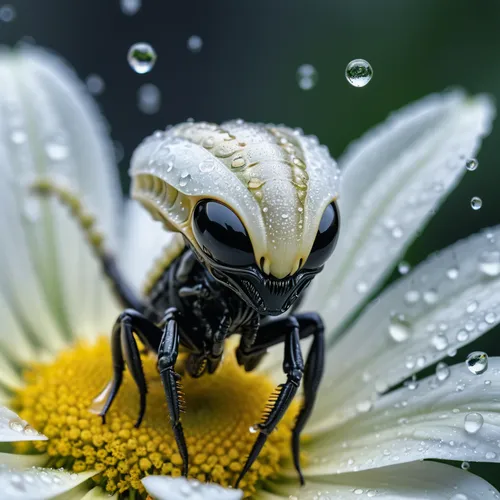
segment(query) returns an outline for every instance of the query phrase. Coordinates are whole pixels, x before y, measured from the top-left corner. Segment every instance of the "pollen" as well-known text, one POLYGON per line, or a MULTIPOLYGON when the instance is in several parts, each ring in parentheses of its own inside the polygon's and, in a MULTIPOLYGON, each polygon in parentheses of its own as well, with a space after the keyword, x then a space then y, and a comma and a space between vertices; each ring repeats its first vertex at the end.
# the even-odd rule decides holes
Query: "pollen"
MULTIPOLYGON (((14 395, 13 405, 22 418, 48 437, 47 441, 24 442, 16 444, 16 451, 22 453, 47 453, 48 459, 47 466, 78 472, 93 470, 97 472, 93 480, 109 493, 148 498, 140 479, 151 474, 181 476, 182 462, 171 430, 166 400, 153 355, 145 353, 141 354, 148 387, 146 415, 139 428, 134 428, 139 406, 139 394, 131 377, 126 371, 121 389, 106 417, 106 423, 89 411, 93 400, 109 382, 112 372, 111 356, 108 338, 102 338, 94 344, 82 343, 62 352, 49 364, 33 364, 24 373, 25 386, 14 395)), ((203 482, 214 482, 227 487, 234 485, 256 438, 253 427, 258 422, 275 385, 268 377, 257 373, 247 373, 237 365, 233 354, 228 353, 216 373, 195 379, 185 375, 182 381, 185 396, 186 410, 182 418, 190 459, 189 476, 203 482)), ((291 430, 298 407, 295 402, 268 440, 255 463, 239 484, 249 499, 265 479, 277 474, 284 460, 289 457, 291 430)))

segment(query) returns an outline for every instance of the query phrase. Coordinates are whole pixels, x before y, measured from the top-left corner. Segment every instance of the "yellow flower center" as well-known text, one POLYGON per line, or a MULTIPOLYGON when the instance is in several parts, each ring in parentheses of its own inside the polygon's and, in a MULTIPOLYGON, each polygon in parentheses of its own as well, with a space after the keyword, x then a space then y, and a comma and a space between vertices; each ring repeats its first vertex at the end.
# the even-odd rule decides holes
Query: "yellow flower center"
MULTIPOLYGON (((110 379, 112 370, 109 340, 102 337, 95 345, 80 343, 73 348, 62 352, 52 363, 33 365, 24 375, 26 385, 14 397, 13 406, 23 418, 50 440, 16 444, 16 451, 27 453, 36 451, 48 453, 48 466, 76 471, 94 470, 99 473, 93 479, 110 493, 138 490, 145 497, 145 491, 140 479, 149 474, 181 475, 182 461, 172 434, 164 392, 153 356, 142 355, 148 390, 146 415, 140 427, 133 427, 137 417, 139 400, 137 388, 126 371, 121 389, 103 424, 101 418, 88 410, 93 401, 110 379)), ((215 482, 225 486, 232 486, 244 464, 256 437, 250 428, 260 421, 261 414, 275 385, 263 374, 247 373, 237 365, 233 355, 228 353, 216 374, 195 379, 184 375, 183 384, 187 409, 182 418, 190 459, 189 476, 204 482, 215 482)), ((240 484, 247 498, 255 492, 257 484, 277 472, 284 457, 290 455, 290 436, 297 407, 295 403, 278 427, 269 437, 257 460, 240 484)))

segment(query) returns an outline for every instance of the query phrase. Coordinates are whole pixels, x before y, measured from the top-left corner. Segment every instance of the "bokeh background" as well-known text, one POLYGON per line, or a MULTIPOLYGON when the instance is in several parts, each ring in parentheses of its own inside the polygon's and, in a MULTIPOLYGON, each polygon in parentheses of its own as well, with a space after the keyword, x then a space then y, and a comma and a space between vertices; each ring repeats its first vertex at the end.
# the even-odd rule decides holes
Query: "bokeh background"
MULTIPOLYGON (((220 0, 180 1, 142 0, 142 8, 134 15, 123 14, 119 0, 9 0, 13 19, 7 22, 0 6, 0 44, 33 43, 52 49, 68 60, 83 80, 93 73, 102 78, 106 88, 96 98, 109 122, 112 137, 116 141, 124 189, 128 187, 127 169, 130 155, 139 142, 153 131, 189 118, 219 122, 233 117, 253 121, 284 123, 316 135, 337 158, 349 142, 386 117, 388 113, 426 94, 455 86, 463 87, 471 93, 485 92, 498 99, 500 95, 500 2, 493 0, 302 0, 256 0, 250 1, 220 0), (132 43, 148 41, 158 53, 156 67, 147 75, 133 73, 127 62, 127 52, 132 43), (344 78, 346 63, 355 58, 365 58, 374 68, 373 80, 365 88, 354 88, 344 78), (137 105, 137 89, 146 82, 156 85, 161 93, 161 106, 156 114, 145 114, 137 105), (296 69, 304 63, 312 64, 318 72, 317 85, 307 92, 297 85, 296 69), (197 54, 187 50, 187 39, 193 35, 201 37, 204 46, 197 54)), ((468 173, 404 258, 413 266, 430 253, 483 228, 500 223, 499 168, 500 146, 500 126, 499 122, 481 150, 478 170, 468 173), (483 199, 483 209, 474 212, 469 205, 472 195, 483 199)), ((500 355, 499 328, 457 354, 456 361, 462 360, 472 349, 500 355)), ((500 488, 499 465, 472 464, 471 471, 481 475, 500 488)))

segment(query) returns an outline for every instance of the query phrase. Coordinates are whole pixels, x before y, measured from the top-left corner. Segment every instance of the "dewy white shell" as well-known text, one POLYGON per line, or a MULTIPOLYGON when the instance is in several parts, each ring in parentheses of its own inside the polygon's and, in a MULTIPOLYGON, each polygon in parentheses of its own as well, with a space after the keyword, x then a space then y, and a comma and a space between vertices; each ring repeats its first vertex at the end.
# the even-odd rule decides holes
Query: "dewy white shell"
POLYGON ((137 199, 157 218, 163 221, 168 228, 181 232, 199 249, 191 229, 191 213, 197 201, 206 198, 219 200, 231 208, 240 217, 252 241, 256 262, 267 273, 279 278, 292 274, 306 261, 315 238, 321 217, 327 205, 338 196, 339 175, 336 163, 330 156, 326 147, 320 146, 316 137, 307 137, 300 132, 281 126, 245 123, 239 119, 219 125, 207 123, 184 123, 162 132, 157 132, 143 141, 133 155, 131 173, 133 179, 132 196, 137 199))

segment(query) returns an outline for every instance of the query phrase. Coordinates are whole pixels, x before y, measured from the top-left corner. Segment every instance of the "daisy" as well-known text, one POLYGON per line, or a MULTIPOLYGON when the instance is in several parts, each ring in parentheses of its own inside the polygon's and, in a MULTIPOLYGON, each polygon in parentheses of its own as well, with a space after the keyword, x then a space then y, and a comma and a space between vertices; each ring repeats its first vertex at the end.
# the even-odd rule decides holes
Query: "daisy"
MULTIPOLYGON (((327 325, 326 369, 314 412, 303 437, 304 487, 300 488, 289 454, 289 440, 297 405, 286 416, 241 484, 241 490, 231 489, 254 439, 250 427, 258 420, 271 390, 281 378, 282 349, 271 350, 258 372, 245 373, 229 354, 215 376, 184 380, 188 410, 183 418, 191 459, 190 480, 180 477, 182 462, 171 433, 164 395, 153 358, 142 354, 149 390, 146 415, 139 429, 134 427, 139 397, 129 373, 104 425, 88 408, 111 376, 109 329, 121 311, 73 216, 57 200, 34 197, 30 185, 38 176, 60 179, 83 196, 84 204, 71 200, 72 213, 88 223, 93 221, 83 207, 89 207, 98 218, 106 246, 119 257, 121 267, 137 291, 160 247, 176 241, 134 204, 122 200, 110 143, 97 109, 72 72, 56 58, 40 50, 32 50, 0 53, 0 230, 3 235, 0 256, 0 439, 4 444, 0 459, 0 486, 3 499, 88 498, 141 498, 149 494, 158 499, 320 499, 397 498, 462 500, 500 498, 494 487, 468 471, 431 460, 500 462, 500 360, 479 353, 449 368, 440 360, 495 326, 500 319, 500 229, 494 228, 468 238, 433 256, 379 294, 379 288, 419 231, 464 174, 466 160, 475 158, 481 138, 488 133, 494 112, 492 104, 483 96, 471 98, 457 91, 427 97, 397 113, 351 146, 339 162, 342 172, 340 207, 343 223, 338 247, 324 271, 315 279, 301 307, 320 312, 327 325), (438 361, 436 374, 418 381, 411 376, 438 361)), ((94 243, 102 237, 93 231, 94 243)))

